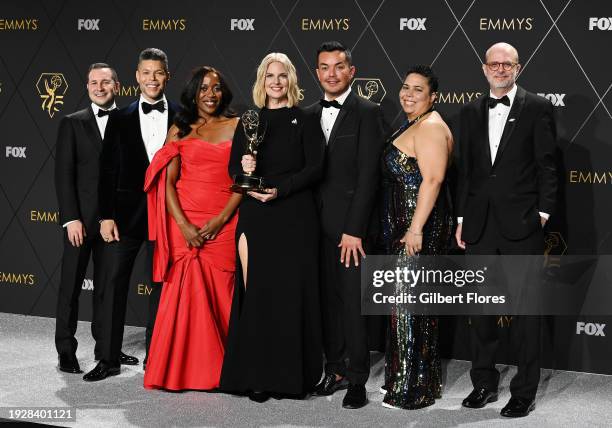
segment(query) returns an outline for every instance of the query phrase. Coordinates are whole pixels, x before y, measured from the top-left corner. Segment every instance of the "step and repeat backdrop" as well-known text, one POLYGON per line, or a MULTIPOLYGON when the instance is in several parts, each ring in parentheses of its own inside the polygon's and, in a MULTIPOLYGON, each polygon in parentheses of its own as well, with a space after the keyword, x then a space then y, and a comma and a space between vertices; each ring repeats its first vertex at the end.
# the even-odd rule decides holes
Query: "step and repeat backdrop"
MULTIPOLYGON (((518 84, 552 102, 557 116, 560 194, 559 207, 546 230, 546 251, 552 259, 567 254, 609 254, 612 249, 612 108, 611 84, 612 4, 607 0, 517 0, 509 3, 480 0, 338 0, 333 2, 316 0, 149 1, 3 0, 0 18, 0 312, 53 317, 60 274, 62 235, 53 179, 55 140, 60 117, 89 105, 85 87, 87 67, 94 62, 107 62, 117 69, 121 83, 118 106, 125 106, 140 94, 134 77, 138 53, 145 47, 161 47, 169 56, 171 76, 167 98, 177 100, 183 85, 194 66, 212 65, 224 73, 234 93, 236 111, 251 105, 250 91, 258 62, 271 51, 285 52, 297 67, 306 106, 322 97, 315 73, 315 53, 319 43, 336 38, 352 49, 357 72, 352 87, 359 95, 381 104, 390 127, 397 127, 404 119, 397 99, 405 68, 412 64, 432 64, 441 81, 436 107, 454 127, 461 105, 489 93, 481 68, 484 52, 493 42, 506 41, 517 47, 523 67, 518 84)), ((547 317, 544 342, 545 367, 612 374, 612 317, 547 317)), ((127 319, 131 325, 144 325, 150 285, 144 281, 142 261, 136 267, 131 283, 127 319)), ((450 357, 468 359, 466 319, 448 319, 441 320, 444 354, 450 357)), ((91 265, 82 286, 80 319, 90 320, 92 283, 91 265)), ((512 317, 499 317, 499 327, 507 337, 512 329, 512 317)), ((500 352, 500 361, 513 362, 506 348, 500 352)))

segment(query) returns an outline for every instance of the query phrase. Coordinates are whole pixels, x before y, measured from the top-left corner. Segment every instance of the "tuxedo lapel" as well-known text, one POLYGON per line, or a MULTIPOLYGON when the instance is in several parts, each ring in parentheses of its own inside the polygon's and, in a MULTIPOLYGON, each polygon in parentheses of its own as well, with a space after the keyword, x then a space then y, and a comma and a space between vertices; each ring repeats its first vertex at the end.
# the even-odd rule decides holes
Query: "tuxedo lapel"
POLYGON ((92 146, 97 152, 101 152, 102 139, 97 122, 92 109, 91 106, 87 109, 85 117, 83 121, 83 126, 86 134, 88 138, 87 139, 92 146))
POLYGON ((332 147, 339 129, 342 123, 345 118, 355 106, 357 102, 356 96, 351 91, 345 101, 340 110, 332 128, 328 142, 328 146, 331 151, 332 147))
POLYGON ((483 130, 484 134, 482 135, 482 139, 484 147, 482 152, 486 157, 484 165, 487 165, 490 169, 492 164, 491 159, 491 153, 489 135, 489 110, 487 102, 487 96, 483 96, 479 99, 481 104, 480 107, 481 112, 480 114, 483 125, 481 129, 483 130))
POLYGON ((149 163, 148 156, 145 143, 142 134, 139 111, 140 107, 139 99, 129 106, 130 123, 131 123, 133 127, 132 131, 136 138, 135 145, 140 147, 140 149, 145 160, 149 163))
POLYGON ((493 164, 493 168, 495 167, 501 157, 516 126, 516 124, 519 119, 525 100, 525 90, 520 87, 517 87, 517 91, 503 131, 498 150, 493 164))

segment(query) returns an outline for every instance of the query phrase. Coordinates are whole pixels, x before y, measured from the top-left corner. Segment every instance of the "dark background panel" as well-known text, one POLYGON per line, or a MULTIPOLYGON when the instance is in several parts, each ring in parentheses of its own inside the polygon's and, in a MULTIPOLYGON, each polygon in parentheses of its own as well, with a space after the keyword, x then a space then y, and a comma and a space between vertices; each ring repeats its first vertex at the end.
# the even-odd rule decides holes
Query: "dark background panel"
MULTIPOLYGON (((53 179, 55 138, 61 116, 89 105, 85 89, 86 69, 93 62, 108 62, 116 68, 122 85, 117 104, 125 106, 139 95, 134 75, 139 51, 147 47, 156 46, 168 52, 172 76, 168 86, 167 97, 176 101, 193 68, 210 64, 223 72, 234 93, 234 106, 239 112, 251 105, 252 85, 260 59, 269 52, 285 52, 296 66, 306 106, 322 97, 315 73, 315 52, 320 42, 337 38, 353 49, 357 77, 352 88, 382 105, 386 121, 395 128, 404 120, 397 94, 406 68, 415 63, 433 64, 441 81, 436 107, 455 130, 457 115, 462 105, 489 92, 481 68, 485 49, 496 41, 508 41, 517 47, 524 67, 518 83, 532 92, 544 95, 554 104, 558 133, 559 205, 546 230, 547 251, 550 255, 575 254, 608 254, 612 249, 612 136, 611 59, 607 52, 612 36, 610 19, 612 8, 607 0, 583 2, 560 0, 493 2, 481 0, 410 2, 399 0, 308 1, 304 0, 229 1, 109 1, 105 7, 75 0, 27 0, 3 2, 0 22, 0 246, 0 311, 53 317, 60 272, 61 236, 53 179), (58 73, 63 79, 55 91, 64 98, 52 115, 43 109, 41 95, 48 95, 40 83, 58 73), (373 79, 378 90, 368 93, 364 86, 373 79)), ((612 318, 578 317, 548 317, 545 322, 543 348, 545 367, 612 374, 610 363, 612 347, 606 328, 612 318), (581 323, 604 324, 602 336, 576 330, 581 323)), ((141 253, 130 281, 127 324, 144 325, 147 315, 147 296, 150 290, 141 253)), ((469 359, 467 318, 446 318, 441 323, 443 355, 450 357, 469 359)), ((498 361, 513 362, 511 343, 512 317, 501 317, 499 324, 504 340, 498 361)), ((90 264, 81 295, 81 320, 91 319, 92 268, 90 264)))

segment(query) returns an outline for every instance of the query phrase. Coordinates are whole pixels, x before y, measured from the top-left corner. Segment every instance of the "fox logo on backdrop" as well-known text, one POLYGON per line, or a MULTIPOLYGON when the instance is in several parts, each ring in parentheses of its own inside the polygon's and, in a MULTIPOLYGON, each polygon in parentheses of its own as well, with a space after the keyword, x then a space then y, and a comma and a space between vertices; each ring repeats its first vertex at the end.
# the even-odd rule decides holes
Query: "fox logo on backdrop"
POLYGON ((6 146, 5 150, 6 156, 6 158, 12 157, 13 158, 26 158, 26 147, 18 147, 6 146))
POLYGON ((590 31, 597 30, 601 30, 612 31, 612 17, 590 17, 588 26, 590 31))
POLYGON ((564 96, 565 98, 566 94, 548 93, 537 93, 537 95, 545 98, 551 101, 552 105, 556 107, 565 107, 564 96))
POLYGON ((381 103, 386 94, 386 91, 382 83, 381 79, 377 78, 355 78, 351 84, 351 89, 356 91, 359 96, 379 104, 381 103))
POLYGON ((255 31, 254 24, 255 18, 243 18, 245 19, 232 18, 230 21, 230 31, 255 31))
POLYGON ((425 23, 428 18, 400 18, 400 30, 408 30, 425 31, 426 29, 425 23))
POLYGON ((60 111, 60 108, 64 103, 63 99, 68 88, 68 84, 63 74, 61 73, 42 73, 37 81, 36 85, 39 95, 42 100, 41 109, 46 112, 50 118, 54 117, 55 113, 60 111))
POLYGON ((99 25, 100 21, 100 19, 86 19, 80 18, 77 22, 77 27, 78 31, 86 30, 87 31, 100 31, 99 25))
POLYGON ((606 324, 604 323, 593 323, 577 322, 576 329, 576 335, 585 334, 591 336, 598 336, 605 337, 604 331, 606 324))

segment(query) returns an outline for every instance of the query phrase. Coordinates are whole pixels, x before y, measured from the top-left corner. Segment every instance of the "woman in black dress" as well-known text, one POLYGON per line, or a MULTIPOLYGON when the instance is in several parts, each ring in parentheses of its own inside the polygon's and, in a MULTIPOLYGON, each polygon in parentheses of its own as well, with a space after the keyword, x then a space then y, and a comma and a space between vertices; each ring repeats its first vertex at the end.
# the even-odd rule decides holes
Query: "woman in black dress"
POLYGON ((256 175, 263 177, 268 188, 261 192, 251 192, 242 200, 236 234, 239 254, 228 339, 221 379, 221 390, 247 394, 253 401, 263 402, 271 396, 301 396, 311 391, 320 379, 322 372, 322 358, 318 285, 318 243, 319 229, 312 188, 322 175, 325 141, 316 116, 295 107, 300 97, 295 68, 285 54, 273 53, 266 56, 258 68, 253 94, 255 104, 259 107, 260 133, 265 129, 265 136, 258 148, 256 165, 253 157, 244 155, 247 142, 242 123, 238 125, 231 152, 229 170, 231 176, 256 170, 256 175))

